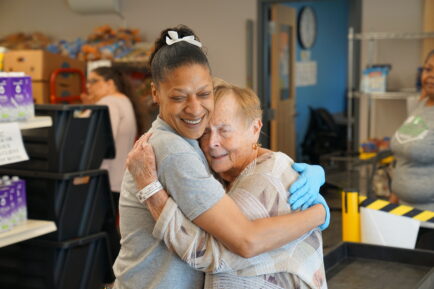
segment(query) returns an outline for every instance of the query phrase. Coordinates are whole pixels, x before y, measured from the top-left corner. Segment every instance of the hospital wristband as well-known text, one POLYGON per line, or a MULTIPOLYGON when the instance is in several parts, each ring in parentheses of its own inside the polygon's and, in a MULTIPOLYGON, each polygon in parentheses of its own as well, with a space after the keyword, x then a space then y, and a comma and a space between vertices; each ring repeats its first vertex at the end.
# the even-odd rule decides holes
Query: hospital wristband
POLYGON ((162 185, 161 184, 158 180, 155 181, 146 186, 135 194, 138 200, 142 203, 159 191, 163 189, 162 185))

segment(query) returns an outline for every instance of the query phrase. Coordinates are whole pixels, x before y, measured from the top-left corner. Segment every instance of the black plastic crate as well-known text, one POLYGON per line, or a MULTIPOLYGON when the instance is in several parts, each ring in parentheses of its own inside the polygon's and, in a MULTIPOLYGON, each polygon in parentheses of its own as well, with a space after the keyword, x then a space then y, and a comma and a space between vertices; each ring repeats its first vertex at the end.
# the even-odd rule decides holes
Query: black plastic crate
POLYGON ((329 289, 382 289, 386 288, 401 289, 430 289, 434 288, 434 251, 417 249, 413 250, 392 247, 346 242, 339 245, 324 257, 324 261, 328 285, 329 289))
POLYGON ((22 134, 25 148, 29 156, 30 160, 9 165, 7 167, 12 168, 30 170, 40 170, 50 172, 72 172, 99 168, 104 158, 113 158, 115 155, 115 148, 108 109, 106 106, 60 105, 35 105, 35 114, 39 116, 51 116, 53 124, 51 127, 23 130, 22 134))
POLYGON ((0 288, 29 289, 98 289, 102 288, 104 283, 109 283, 113 281, 114 277, 112 269, 112 261, 107 249, 107 238, 105 233, 100 233, 83 238, 62 242, 58 242, 43 240, 31 240, 0 248, 0 288))
POLYGON ((5 169, 1 168, 0 174, 6 174, 14 176, 18 176, 26 181, 28 216, 29 219, 51 220, 55 222, 57 227, 57 231, 42 236, 41 238, 58 241, 63 241, 73 238, 82 237, 102 231, 104 227, 107 223, 111 223, 115 228, 115 213, 114 204, 110 187, 107 171, 103 170, 95 170, 64 174, 5 169))

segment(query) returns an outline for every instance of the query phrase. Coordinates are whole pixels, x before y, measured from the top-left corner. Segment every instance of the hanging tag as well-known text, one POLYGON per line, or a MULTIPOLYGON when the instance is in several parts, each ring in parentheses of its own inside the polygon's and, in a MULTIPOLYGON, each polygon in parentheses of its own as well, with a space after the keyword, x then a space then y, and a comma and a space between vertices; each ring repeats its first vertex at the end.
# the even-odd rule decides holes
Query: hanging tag
POLYGON ((29 158, 24 147, 20 130, 18 124, 14 122, 15 123, 4 123, 0 124, 0 165, 8 164, 28 160, 29 158))

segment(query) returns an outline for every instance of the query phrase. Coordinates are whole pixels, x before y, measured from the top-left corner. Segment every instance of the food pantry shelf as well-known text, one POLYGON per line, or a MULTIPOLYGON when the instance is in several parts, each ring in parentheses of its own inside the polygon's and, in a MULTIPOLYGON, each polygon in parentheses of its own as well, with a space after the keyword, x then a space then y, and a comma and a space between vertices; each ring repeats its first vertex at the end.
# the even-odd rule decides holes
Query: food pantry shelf
MULTIPOLYGON (((22 241, 29 239, 52 232, 57 230, 55 223, 51 221, 35 220, 28 220, 22 224, 18 225, 9 231, 3 232, 0 233, 0 248, 22 241)), ((52 121, 51 117, 47 116, 37 116, 29 120, 22 122, 18 122, 18 125, 21 130, 36 128, 48 127, 52 126, 52 121)))
POLYGON ((52 221, 32 220, 28 220, 22 224, 16 226, 12 230, 0 233, 0 247, 4 247, 15 243, 29 239, 52 232, 56 231, 56 224, 52 221))

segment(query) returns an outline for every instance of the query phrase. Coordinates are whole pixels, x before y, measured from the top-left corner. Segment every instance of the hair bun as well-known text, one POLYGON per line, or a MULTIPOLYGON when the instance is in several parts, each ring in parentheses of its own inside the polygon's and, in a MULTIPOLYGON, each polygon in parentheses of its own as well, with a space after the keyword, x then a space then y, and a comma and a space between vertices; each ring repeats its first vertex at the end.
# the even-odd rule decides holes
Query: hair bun
POLYGON ((167 46, 166 41, 166 37, 170 36, 169 35, 168 32, 171 31, 175 31, 178 33, 178 37, 181 38, 187 36, 191 36, 191 35, 195 37, 195 40, 200 41, 198 37, 195 34, 192 29, 191 29, 187 26, 182 24, 172 28, 168 28, 162 31, 160 35, 156 40, 154 44, 154 50, 151 55, 150 57, 150 61, 148 62, 152 63, 153 60, 157 51, 161 49, 162 47, 167 46))
POLYGON ((175 27, 166 29, 161 32, 160 36, 156 41, 154 50, 150 58, 149 64, 152 77, 153 83, 157 84, 165 79, 166 74, 172 70, 184 65, 188 65, 197 64, 205 66, 211 75, 211 71, 207 57, 198 38, 190 28, 184 25, 180 25, 175 27))

